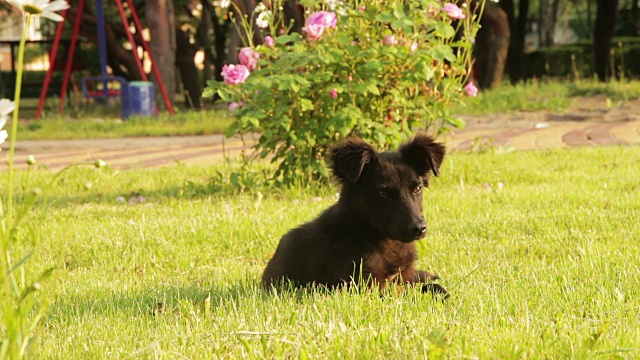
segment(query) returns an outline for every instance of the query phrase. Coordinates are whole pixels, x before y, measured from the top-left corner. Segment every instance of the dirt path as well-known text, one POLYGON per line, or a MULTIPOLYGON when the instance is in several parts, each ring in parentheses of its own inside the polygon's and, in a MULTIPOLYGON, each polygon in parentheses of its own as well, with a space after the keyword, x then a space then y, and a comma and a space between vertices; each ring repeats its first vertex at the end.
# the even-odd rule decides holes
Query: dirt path
MULTIPOLYGON (((454 151, 476 151, 494 147, 503 147, 520 150, 583 146, 640 145, 640 99, 617 104, 608 104, 604 97, 578 98, 569 109, 563 113, 545 112, 520 112, 463 118, 468 122, 463 130, 455 130, 444 136, 448 148, 454 151)), ((22 141, 17 144, 16 164, 25 168, 27 155, 34 155, 39 164, 48 166, 52 171, 73 163, 102 159, 114 168, 148 167, 165 166, 179 163, 192 164, 209 164, 222 160, 226 156, 237 156, 252 145, 256 139, 225 139, 221 135, 197 136, 51 141, 22 141)), ((6 154, 6 142, 0 155, 6 154)), ((7 168, 3 162, 0 166, 0 171, 7 168)))

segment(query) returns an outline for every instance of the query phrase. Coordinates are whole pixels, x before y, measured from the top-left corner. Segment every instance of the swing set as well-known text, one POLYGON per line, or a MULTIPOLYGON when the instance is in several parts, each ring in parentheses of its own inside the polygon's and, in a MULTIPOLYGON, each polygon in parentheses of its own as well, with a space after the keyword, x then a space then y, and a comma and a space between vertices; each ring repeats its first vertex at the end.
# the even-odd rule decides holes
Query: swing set
MULTIPOLYGON (((83 98, 104 99, 123 96, 123 88, 128 86, 126 80, 120 77, 110 75, 107 70, 106 30, 104 13, 103 0, 96 0, 96 13, 99 56, 101 75, 85 77, 81 79, 83 98), (109 87, 109 84, 119 83, 120 87, 109 87)), ((73 30, 64 72, 64 76, 59 98, 58 113, 62 113, 72 70, 72 66, 85 0, 79 0, 73 25, 73 30)), ((45 77, 40 96, 35 118, 40 119, 51 80, 59 47, 61 41, 64 24, 66 20, 68 9, 65 9, 61 15, 65 19, 58 23, 54 40, 50 54, 50 65, 45 77)), ((122 0, 115 0, 128 40, 132 46, 132 52, 143 81, 148 81, 147 75, 144 70, 142 62, 138 54, 136 42, 130 28, 130 24, 125 12, 122 0)), ((140 36, 142 48, 148 54, 152 69, 166 107, 170 114, 174 115, 174 110, 154 59, 148 43, 140 36)), ((132 0, 126 0, 132 16, 136 33, 142 34, 142 26, 132 0)), ((72 0, 67 0, 68 4, 72 0)))

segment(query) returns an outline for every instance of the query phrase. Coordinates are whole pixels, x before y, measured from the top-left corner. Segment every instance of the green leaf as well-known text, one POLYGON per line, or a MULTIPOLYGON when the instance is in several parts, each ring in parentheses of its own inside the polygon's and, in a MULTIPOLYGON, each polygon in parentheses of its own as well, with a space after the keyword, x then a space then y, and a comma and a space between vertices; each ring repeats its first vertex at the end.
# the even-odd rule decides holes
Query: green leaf
POLYGON ((437 22, 435 26, 436 35, 444 39, 448 39, 454 37, 455 35, 455 31, 453 27, 449 24, 444 22, 437 22))
POLYGON ((368 83, 366 88, 368 92, 374 95, 380 95, 380 92, 376 84, 377 83, 368 83))
POLYGON ((457 128, 463 128, 466 124, 465 120, 464 120, 460 118, 449 117, 445 117, 444 120, 447 123, 457 128))
POLYGON ((314 106, 311 100, 306 98, 301 98, 300 100, 299 98, 300 108, 302 112, 312 110, 314 109, 314 106))
POLYGON ((375 18, 376 21, 384 23, 389 23, 395 20, 397 20, 396 19, 393 14, 389 13, 380 13, 382 14, 378 14, 375 18))
POLYGON ((291 34, 281 35, 275 38, 275 43, 279 45, 285 45, 289 43, 296 43, 300 41, 301 39, 301 35, 297 33, 293 33, 291 34))
POLYGON ((300 88, 300 86, 297 82, 293 81, 292 80, 289 84, 290 89, 295 93, 299 92, 300 88))
POLYGON ((291 123, 289 119, 287 118, 283 118, 280 122, 280 126, 286 131, 290 131, 291 127, 291 123))
POLYGON ((444 61, 445 59, 449 61, 455 61, 456 57, 452 50, 452 48, 444 44, 436 44, 431 50, 431 54, 434 59, 438 61, 444 61))
POLYGON ((244 125, 243 127, 249 126, 250 128, 255 129, 259 128, 260 126, 260 121, 257 119, 256 118, 247 116, 243 116, 241 119, 241 121, 244 125))
POLYGON ((380 60, 374 59, 372 59, 365 64, 363 68, 368 72, 378 73, 382 71, 383 69, 383 64, 380 60))
POLYGON ((300 5, 301 5, 307 8, 314 8, 312 7, 316 5, 316 0, 299 0, 300 5))
POLYGON ((361 94, 367 92, 367 84, 365 83, 360 83, 353 85, 351 88, 351 92, 355 94, 361 94))
POLYGON ((406 18, 402 18, 394 21, 391 23, 391 27, 395 30, 399 29, 406 33, 411 33, 413 29, 413 21, 410 21, 412 20, 406 18))
POLYGON ((424 62, 420 62, 416 64, 415 68, 415 72, 414 74, 416 79, 420 80, 427 81, 431 80, 435 74, 435 68, 429 65, 428 63, 424 62))
POLYGON ((202 95, 202 97, 207 98, 212 96, 218 91, 210 87, 206 87, 203 92, 202 95))
POLYGON ((243 114, 243 117, 251 117, 255 118, 259 120, 265 119, 267 117, 267 113, 265 113, 265 112, 255 108, 252 109, 243 114))

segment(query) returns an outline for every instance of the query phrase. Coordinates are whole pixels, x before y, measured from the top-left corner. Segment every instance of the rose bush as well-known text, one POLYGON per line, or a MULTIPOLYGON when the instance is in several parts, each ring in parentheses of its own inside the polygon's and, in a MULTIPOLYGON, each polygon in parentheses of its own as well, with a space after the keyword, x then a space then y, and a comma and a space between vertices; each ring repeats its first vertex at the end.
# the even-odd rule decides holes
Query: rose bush
POLYGON ((399 142, 422 129, 438 134, 445 124, 461 127, 463 123, 450 115, 449 108, 464 97, 471 64, 472 40, 478 28, 478 16, 465 4, 461 8, 454 4, 427 0, 412 0, 400 2, 382 2, 375 0, 332 2, 312 0, 300 1, 306 7, 306 19, 302 34, 290 33, 281 10, 283 0, 271 1, 271 7, 261 6, 258 12, 268 12, 269 25, 264 27, 265 45, 255 46, 252 42, 250 22, 265 18, 255 13, 247 17, 248 47, 240 51, 240 65, 228 65, 223 69, 224 83, 210 82, 205 95, 217 93, 224 102, 232 103, 234 122, 227 135, 254 133, 261 135, 256 148, 262 157, 270 157, 279 165, 273 179, 286 184, 326 177, 325 157, 328 148, 348 136, 357 135, 383 149, 397 146, 399 142))

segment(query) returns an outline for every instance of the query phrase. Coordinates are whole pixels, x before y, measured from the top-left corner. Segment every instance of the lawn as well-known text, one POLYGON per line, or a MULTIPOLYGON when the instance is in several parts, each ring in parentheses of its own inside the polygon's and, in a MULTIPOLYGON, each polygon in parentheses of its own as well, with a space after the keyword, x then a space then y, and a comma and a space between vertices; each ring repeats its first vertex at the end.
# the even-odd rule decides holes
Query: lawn
POLYGON ((622 103, 640 98, 640 81, 616 81, 604 83, 593 80, 586 80, 574 82, 547 81, 531 81, 514 85, 506 83, 497 88, 486 91, 481 91, 477 98, 465 100, 465 106, 461 106, 453 110, 452 114, 467 115, 481 115, 519 111, 543 111, 562 112, 568 109, 575 103, 580 103, 581 97, 601 96, 607 99, 610 104, 622 103))
POLYGON ((133 117, 123 121, 118 118, 105 118, 88 116, 81 119, 71 119, 63 117, 54 117, 46 119, 26 122, 18 134, 18 140, 82 139, 165 136, 203 135, 218 134, 224 133, 231 122, 231 118, 226 112, 216 111, 205 111, 201 112, 189 112, 181 113, 171 116, 166 113, 152 118, 133 117))
MULTIPOLYGON (((382 295, 375 291, 308 291, 268 293, 259 290, 259 278, 281 235, 292 227, 311 219, 335 201, 335 189, 328 187, 239 194, 209 194, 205 190, 216 167, 177 167, 116 171, 109 169, 79 169, 66 174, 52 193, 54 201, 44 221, 31 229, 42 239, 29 271, 35 272, 56 264, 55 276, 44 285, 51 305, 35 352, 38 358, 80 359, 99 358, 301 358, 402 358, 557 358, 640 357, 640 246, 640 147, 607 147, 507 153, 457 154, 448 157, 424 198, 429 234, 420 244, 419 267, 441 274, 441 284, 453 294, 444 304, 411 288, 395 288, 382 295), (140 199, 144 195, 145 203, 118 202, 117 197, 140 199)), ((48 176, 43 170, 32 174, 27 188, 43 185, 48 176)))

